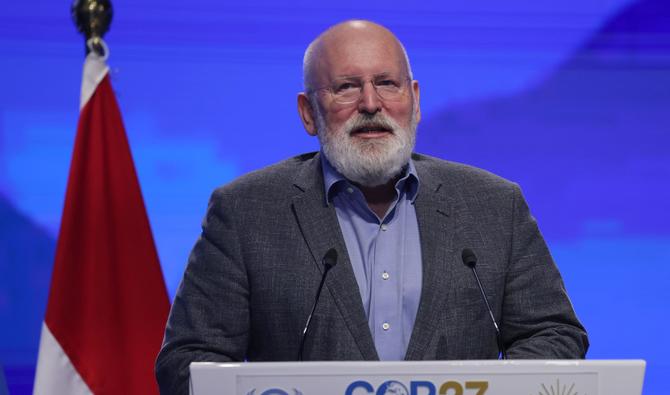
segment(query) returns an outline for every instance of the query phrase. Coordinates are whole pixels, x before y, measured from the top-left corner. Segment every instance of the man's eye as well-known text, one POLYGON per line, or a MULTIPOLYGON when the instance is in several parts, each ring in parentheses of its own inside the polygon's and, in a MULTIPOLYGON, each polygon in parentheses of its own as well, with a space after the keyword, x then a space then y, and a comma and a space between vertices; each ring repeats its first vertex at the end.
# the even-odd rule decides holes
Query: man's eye
POLYGON ((335 85, 334 92, 337 93, 345 93, 345 92, 358 89, 358 87, 355 83, 349 82, 346 82, 335 85))
POLYGON ((396 87, 400 85, 394 80, 390 79, 389 79, 385 79, 387 80, 382 80, 377 82, 376 84, 377 86, 396 87))

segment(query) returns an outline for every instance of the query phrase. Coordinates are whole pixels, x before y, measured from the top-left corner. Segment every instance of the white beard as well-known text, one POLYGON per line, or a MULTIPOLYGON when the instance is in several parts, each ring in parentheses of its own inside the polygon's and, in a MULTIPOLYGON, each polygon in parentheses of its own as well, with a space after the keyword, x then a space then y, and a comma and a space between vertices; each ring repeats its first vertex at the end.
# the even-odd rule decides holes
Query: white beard
POLYGON ((409 162, 415 145, 417 123, 414 116, 414 111, 408 127, 403 128, 391 118, 379 112, 372 115, 356 114, 337 130, 332 130, 328 127, 317 105, 312 105, 316 110, 316 124, 319 140, 325 155, 331 165, 347 179, 363 186, 372 187, 382 185, 388 182, 398 175, 409 162), (351 132, 361 127, 374 124, 393 131, 389 136, 382 138, 374 138, 368 139, 352 137, 351 132))

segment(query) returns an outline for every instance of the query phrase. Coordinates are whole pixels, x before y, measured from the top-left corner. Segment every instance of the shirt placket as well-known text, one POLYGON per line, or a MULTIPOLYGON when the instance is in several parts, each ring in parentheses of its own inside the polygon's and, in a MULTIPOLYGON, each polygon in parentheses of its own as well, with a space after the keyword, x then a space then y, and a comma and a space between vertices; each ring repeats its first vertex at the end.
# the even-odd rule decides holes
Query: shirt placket
POLYGON ((395 207, 377 226, 377 236, 375 242, 375 252, 372 264, 372 276, 371 293, 374 303, 373 326, 376 334, 375 341, 380 358, 384 360, 402 359, 395 351, 402 335, 401 318, 398 306, 402 306, 400 288, 401 272, 397 266, 399 256, 397 255, 399 246, 396 239, 393 235, 395 223, 394 217, 395 207))

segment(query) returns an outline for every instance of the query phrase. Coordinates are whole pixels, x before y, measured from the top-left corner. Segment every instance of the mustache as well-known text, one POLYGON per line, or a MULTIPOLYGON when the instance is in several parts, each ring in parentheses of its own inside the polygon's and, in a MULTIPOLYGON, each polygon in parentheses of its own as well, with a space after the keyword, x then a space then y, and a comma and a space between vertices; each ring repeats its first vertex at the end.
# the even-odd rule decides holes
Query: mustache
POLYGON ((349 135, 360 132, 365 132, 371 130, 383 130, 394 133, 399 126, 395 121, 380 113, 377 113, 373 115, 367 115, 359 114, 348 121, 345 126, 345 132, 349 135))

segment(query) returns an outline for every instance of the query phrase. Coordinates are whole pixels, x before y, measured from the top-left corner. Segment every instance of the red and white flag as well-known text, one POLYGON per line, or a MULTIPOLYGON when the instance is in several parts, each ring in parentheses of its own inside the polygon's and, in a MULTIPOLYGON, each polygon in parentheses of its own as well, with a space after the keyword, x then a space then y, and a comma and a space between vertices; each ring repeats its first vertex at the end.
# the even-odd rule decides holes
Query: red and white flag
POLYGON ((84 64, 80 114, 57 247, 46 314, 42 329, 34 390, 34 394, 150 394, 158 392, 154 376, 154 361, 159 350, 169 309, 169 302, 154 242, 120 113, 111 84, 105 59, 91 51, 84 64))

